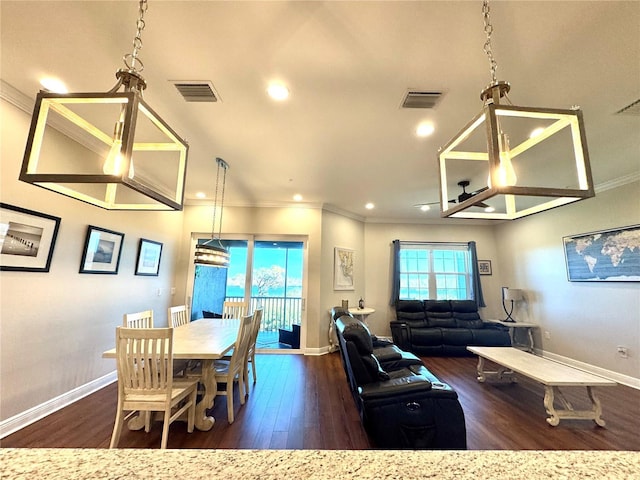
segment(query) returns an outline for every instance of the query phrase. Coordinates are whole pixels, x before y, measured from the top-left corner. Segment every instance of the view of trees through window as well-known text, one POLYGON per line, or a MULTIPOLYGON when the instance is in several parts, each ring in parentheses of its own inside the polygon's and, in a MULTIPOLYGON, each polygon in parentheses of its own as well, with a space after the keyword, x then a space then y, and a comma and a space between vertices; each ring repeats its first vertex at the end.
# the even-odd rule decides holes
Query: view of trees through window
POLYGON ((471 278, 471 266, 469 248, 452 244, 426 244, 412 244, 400 246, 400 299, 414 299, 418 300, 433 299, 472 299, 471 278))
POLYGON ((226 269, 196 265, 192 309, 192 318, 200 318, 202 310, 220 314, 224 300, 246 300, 247 266, 251 262, 250 281, 249 312, 259 307, 264 308, 261 331, 277 332, 279 328, 291 329, 292 324, 300 324, 302 302, 304 251, 304 242, 254 240, 251 250, 248 240, 220 240, 230 253, 230 266, 226 269), (249 251, 253 251, 253 257, 249 263, 249 251))

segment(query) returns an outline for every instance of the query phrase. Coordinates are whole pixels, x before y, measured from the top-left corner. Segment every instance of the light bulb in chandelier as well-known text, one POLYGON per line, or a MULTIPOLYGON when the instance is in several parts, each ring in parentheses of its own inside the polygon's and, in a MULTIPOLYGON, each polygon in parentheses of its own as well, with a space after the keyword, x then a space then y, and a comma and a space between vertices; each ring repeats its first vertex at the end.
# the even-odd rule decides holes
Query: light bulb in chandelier
MULTIPOLYGON (((115 125, 114 130, 113 142, 103 165, 103 173, 109 175, 122 176, 124 165, 124 157, 122 154, 122 138, 124 126, 124 107, 119 120, 115 125)), ((128 177, 133 179, 134 175, 134 171, 133 158, 130 158, 128 177)))
MULTIPOLYGON (((514 186, 517 182, 517 176, 511 160, 511 157, 508 136, 504 133, 500 133, 499 138, 499 158, 500 160, 499 165, 495 173, 498 187, 509 186, 514 186)), ((490 172, 487 181, 487 185, 492 188, 492 182, 491 180, 492 176, 490 172)))

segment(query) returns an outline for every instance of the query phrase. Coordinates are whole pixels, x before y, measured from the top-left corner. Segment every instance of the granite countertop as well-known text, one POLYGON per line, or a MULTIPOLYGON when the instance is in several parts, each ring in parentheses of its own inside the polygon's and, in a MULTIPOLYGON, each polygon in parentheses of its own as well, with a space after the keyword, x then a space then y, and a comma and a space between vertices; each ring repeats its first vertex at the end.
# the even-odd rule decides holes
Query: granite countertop
POLYGON ((340 480, 353 478, 358 480, 377 479, 503 479, 620 479, 640 478, 640 452, 608 451, 405 451, 373 450, 355 451, 333 450, 233 450, 65 449, 0 449, 0 479, 5 480, 54 479, 58 480, 101 479, 190 480, 220 478, 227 480, 276 479, 321 479, 340 480))

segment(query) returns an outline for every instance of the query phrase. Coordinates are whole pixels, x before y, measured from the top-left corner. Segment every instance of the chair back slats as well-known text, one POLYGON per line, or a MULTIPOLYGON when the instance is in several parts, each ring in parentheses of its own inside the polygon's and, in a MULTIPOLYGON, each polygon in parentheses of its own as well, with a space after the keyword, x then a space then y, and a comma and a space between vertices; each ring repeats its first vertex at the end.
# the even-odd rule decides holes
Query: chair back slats
POLYGON ((153 319, 153 310, 147 310, 139 312, 126 314, 123 317, 123 326, 129 328, 154 328, 153 319))
POLYGON ((117 327, 117 334, 116 353, 119 384, 126 394, 156 395, 161 394, 170 395, 173 379, 171 368, 173 356, 173 328, 148 328, 142 329, 117 327))
POLYGON ((254 317, 252 326, 252 330, 249 343, 248 350, 248 355, 250 355, 255 351, 257 339, 259 332, 263 313, 263 309, 259 308, 254 311, 254 317))
POLYGON ((254 317, 252 314, 244 317, 241 321, 233 353, 230 360, 229 371, 232 372, 240 371, 243 367, 252 331, 252 325, 254 317))
POLYGON ((169 324, 174 328, 184 325, 189 324, 190 320, 188 309, 185 305, 178 305, 180 306, 169 307, 168 312, 169 324))
POLYGON ((241 301, 225 301, 223 304, 223 311, 222 315, 223 319, 242 319, 247 315, 247 311, 248 307, 247 302, 241 301))

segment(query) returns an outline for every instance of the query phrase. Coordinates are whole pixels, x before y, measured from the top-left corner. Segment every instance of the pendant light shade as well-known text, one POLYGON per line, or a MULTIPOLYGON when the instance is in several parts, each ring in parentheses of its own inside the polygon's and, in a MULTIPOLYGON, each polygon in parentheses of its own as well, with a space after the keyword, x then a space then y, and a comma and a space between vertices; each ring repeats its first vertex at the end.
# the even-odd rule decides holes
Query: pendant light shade
POLYGON ((222 158, 216 158, 217 168, 215 192, 212 219, 212 228, 211 239, 203 243, 197 244, 195 249, 194 262, 196 265, 200 265, 227 268, 230 262, 230 255, 228 251, 222 244, 220 239, 221 233, 223 209, 224 207, 224 198, 226 183, 226 174, 229 166, 222 158), (216 217, 216 212, 218 209, 218 192, 220 184, 220 171, 223 170, 222 189, 220 201, 220 209, 218 234, 217 238, 215 237, 216 217))
POLYGON ((188 145, 142 98, 146 83, 140 73, 144 67, 136 55, 142 46, 140 37, 144 24, 143 16, 148 2, 141 0, 133 54, 124 55, 125 68, 116 72, 117 83, 109 92, 81 93, 54 93, 41 90, 37 96, 19 180, 110 210, 182 210, 187 161, 188 145))
POLYGON ((493 82, 480 94, 484 104, 482 110, 443 147, 439 150, 438 157, 440 179, 441 217, 450 217, 512 220, 594 196, 594 191, 582 113, 579 108, 561 109, 516 106, 502 103, 508 101, 509 83, 495 80, 496 65, 491 53, 490 36, 493 28, 489 22, 489 8, 486 0, 483 4, 487 37, 485 50, 491 62, 493 82), (449 200, 452 194, 458 191, 461 179, 470 184, 474 193, 464 201, 454 203, 449 200))

